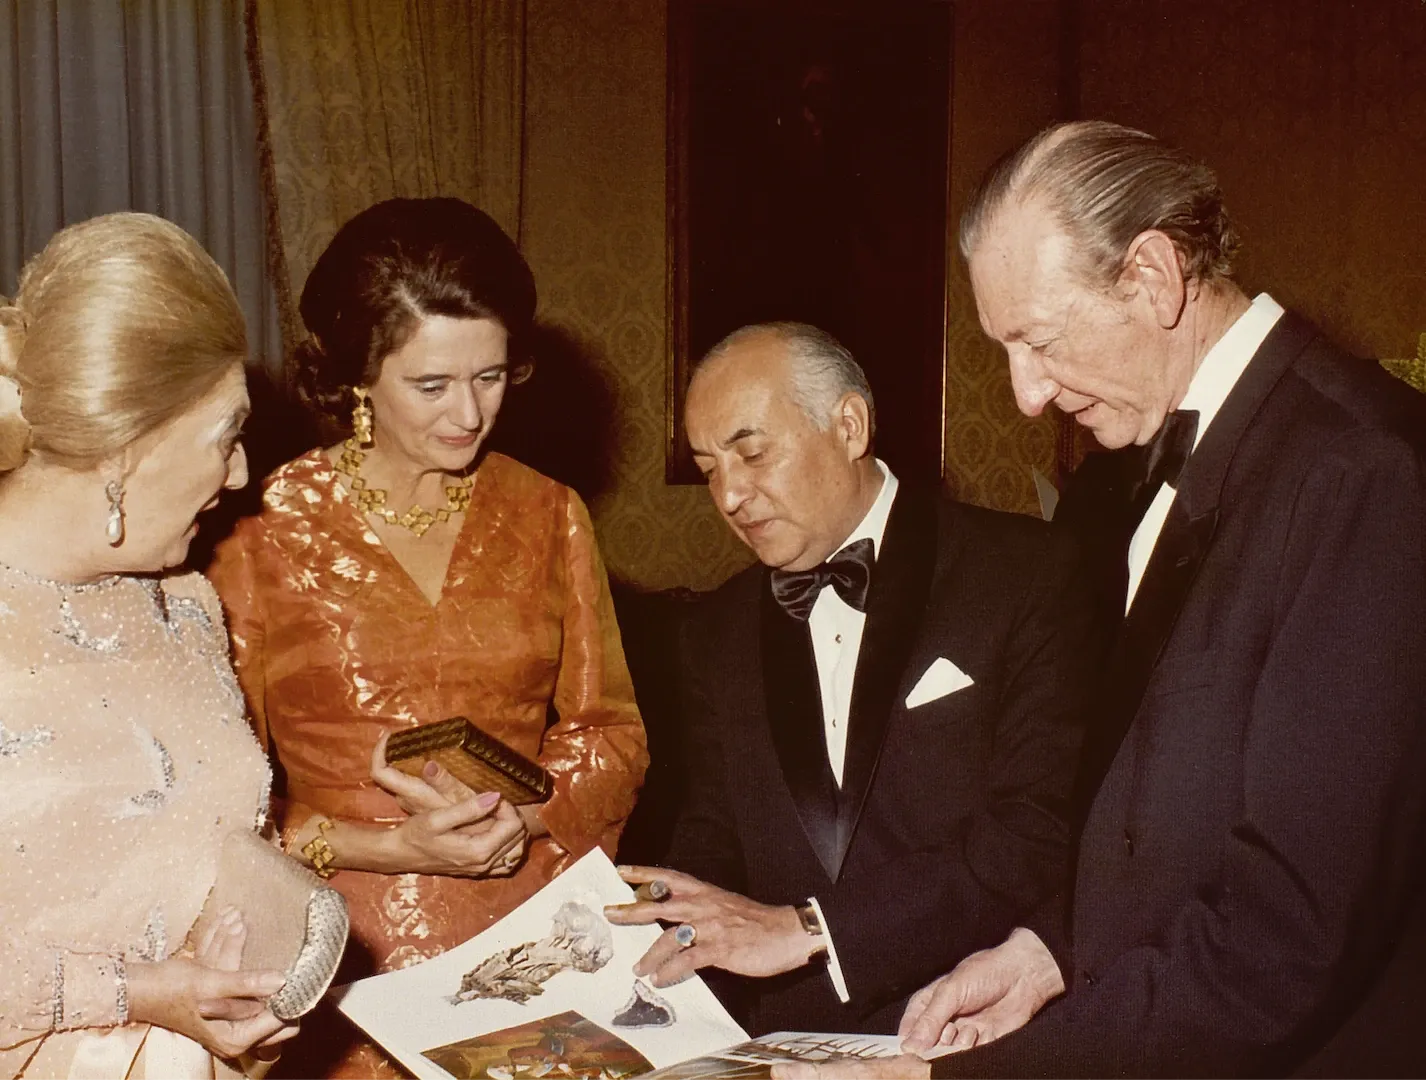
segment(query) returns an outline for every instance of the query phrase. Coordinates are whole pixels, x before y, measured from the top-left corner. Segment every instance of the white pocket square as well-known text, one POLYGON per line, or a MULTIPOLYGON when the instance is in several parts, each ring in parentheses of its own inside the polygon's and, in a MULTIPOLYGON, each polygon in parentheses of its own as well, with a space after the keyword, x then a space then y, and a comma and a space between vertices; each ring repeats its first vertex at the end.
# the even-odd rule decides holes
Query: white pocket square
POLYGON ((905 704, 908 709, 915 708, 973 685, 975 681, 948 659, 942 657, 935 660, 925 672, 908 695, 905 704))

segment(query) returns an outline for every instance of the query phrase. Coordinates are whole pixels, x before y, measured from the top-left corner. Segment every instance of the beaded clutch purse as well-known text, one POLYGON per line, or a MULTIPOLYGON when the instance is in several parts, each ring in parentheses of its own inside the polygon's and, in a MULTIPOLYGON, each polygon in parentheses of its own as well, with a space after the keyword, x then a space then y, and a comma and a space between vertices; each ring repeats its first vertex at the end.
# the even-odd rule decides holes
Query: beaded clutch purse
POLYGON ((554 780, 549 772, 494 737, 482 731, 463 716, 392 733, 388 740, 385 757, 389 765, 411 775, 419 776, 427 760, 435 760, 457 779, 476 792, 496 791, 514 806, 546 801, 554 790, 554 780))
POLYGON ((240 966, 244 970, 276 970, 286 972, 286 984, 266 1002, 275 1016, 285 1021, 298 1018, 314 1008, 333 981, 349 932, 346 899, 294 859, 252 832, 233 832, 223 842, 216 881, 189 937, 194 942, 229 906, 238 908, 248 929, 240 966))

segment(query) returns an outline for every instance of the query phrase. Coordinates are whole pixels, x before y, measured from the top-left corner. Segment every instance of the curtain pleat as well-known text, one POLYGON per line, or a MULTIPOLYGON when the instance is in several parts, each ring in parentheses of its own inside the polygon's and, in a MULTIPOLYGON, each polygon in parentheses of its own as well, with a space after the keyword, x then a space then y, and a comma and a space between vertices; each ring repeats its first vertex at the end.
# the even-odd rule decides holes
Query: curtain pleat
POLYGON ((227 272, 245 311, 254 362, 278 370, 282 354, 275 295, 267 270, 255 119, 244 54, 241 0, 0 0, 0 287, 0 293, 12 294, 20 267, 62 226, 99 214, 128 209, 151 212, 175 221, 200 240, 227 272))
POLYGON ((293 309, 309 270, 341 224, 372 203, 391 197, 457 196, 485 209, 518 241, 520 224, 524 89, 525 0, 248 0, 254 85, 258 88, 266 150, 270 154, 269 209, 280 244, 274 260, 286 274, 283 325, 294 335, 299 324, 293 309))

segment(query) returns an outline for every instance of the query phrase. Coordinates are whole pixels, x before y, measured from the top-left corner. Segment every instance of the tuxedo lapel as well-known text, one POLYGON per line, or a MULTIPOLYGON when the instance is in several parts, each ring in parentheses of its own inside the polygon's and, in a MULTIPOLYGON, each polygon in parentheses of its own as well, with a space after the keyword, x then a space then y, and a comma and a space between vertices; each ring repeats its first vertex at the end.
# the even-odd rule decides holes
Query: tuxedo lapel
POLYGON ((1085 569, 1091 579, 1093 596, 1101 611, 1104 626, 1117 626, 1123 617, 1128 583, 1127 551, 1135 524, 1131 495, 1134 475, 1140 471, 1139 457, 1127 449, 1110 451, 1098 450, 1090 452, 1068 482, 1053 519, 1056 528, 1068 529, 1080 543, 1085 569))
POLYGON ((1114 745, 1115 753, 1141 701, 1150 677, 1177 622, 1178 615, 1211 544, 1218 517, 1216 505, 1191 518, 1176 499, 1163 526, 1130 611, 1125 618, 1112 658, 1110 694, 1120 705, 1111 711, 1122 720, 1114 745))
POLYGON ((827 759, 820 690, 809 626, 787 615, 773 598, 768 578, 764 572, 760 605, 761 660, 766 713, 781 770, 808 840, 830 878, 835 879, 840 860, 839 855, 836 782, 827 759))
POLYGON ((1228 471, 1243 436, 1272 388, 1316 334, 1309 324, 1285 313, 1250 361, 1183 470, 1177 495, 1154 547, 1116 649, 1117 674, 1133 692, 1128 702, 1136 711, 1153 667, 1157 664, 1199 568, 1210 547, 1228 471))
POLYGON ((1086 809, 1113 761, 1137 713, 1150 678, 1176 624, 1180 612, 1211 544, 1217 523, 1224 482, 1239 444, 1272 388, 1316 334, 1310 325, 1286 313, 1260 346, 1184 467, 1174 502, 1160 532, 1131 607, 1122 624, 1106 670, 1106 703, 1100 726, 1088 734, 1080 772, 1080 806, 1086 809))
POLYGON ((868 592, 866 619, 857 664, 849 713, 846 752, 838 812, 834 880, 838 875, 869 792, 893 707, 913 648, 919 636, 936 561, 936 507, 926 495, 902 488, 893 503, 868 592))

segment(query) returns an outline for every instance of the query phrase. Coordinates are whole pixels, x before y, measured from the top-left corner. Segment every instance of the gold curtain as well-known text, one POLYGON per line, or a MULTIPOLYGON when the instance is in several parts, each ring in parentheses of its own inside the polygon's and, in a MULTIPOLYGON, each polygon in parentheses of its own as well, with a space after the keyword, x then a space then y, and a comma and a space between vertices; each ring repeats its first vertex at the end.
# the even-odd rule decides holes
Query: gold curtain
POLYGON ((269 199, 269 233, 289 351, 297 336, 296 299, 314 262, 341 224, 372 203, 391 197, 457 196, 487 210, 513 238, 519 239, 524 98, 525 0, 247 0, 248 51, 263 129, 263 164, 269 199))

